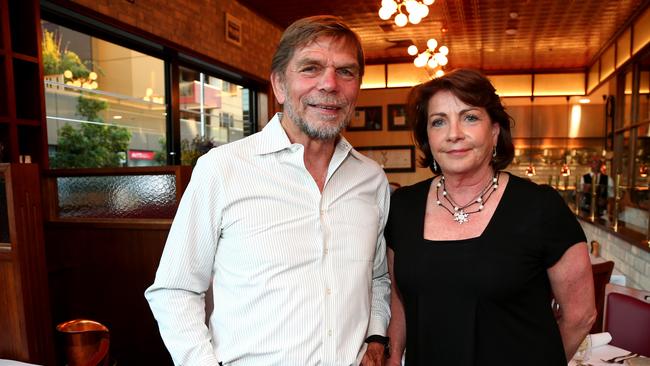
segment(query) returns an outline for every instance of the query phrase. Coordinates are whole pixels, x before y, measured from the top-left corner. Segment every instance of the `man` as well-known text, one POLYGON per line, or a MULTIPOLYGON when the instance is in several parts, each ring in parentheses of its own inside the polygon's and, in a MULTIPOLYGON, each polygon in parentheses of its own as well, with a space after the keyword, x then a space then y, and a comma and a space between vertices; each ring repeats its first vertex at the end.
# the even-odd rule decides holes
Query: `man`
POLYGON ((590 170, 591 171, 581 177, 581 185, 583 194, 581 202, 581 210, 587 214, 590 214, 592 197, 592 185, 595 181, 596 195, 596 217, 603 218, 607 218, 607 212, 608 204, 612 199, 614 195, 614 187, 613 180, 607 175, 603 171, 605 164, 599 157, 592 157, 590 170))
POLYGON ((364 69, 363 52, 357 35, 335 17, 321 16, 298 20, 285 31, 273 59, 271 81, 274 92, 285 113, 276 115, 260 133, 212 150, 199 160, 173 223, 154 283, 145 293, 159 326, 162 337, 176 365, 279 365, 288 366, 328 365, 384 365, 385 330, 389 319, 389 290, 383 233, 388 213, 389 193, 387 179, 377 164, 355 151, 339 133, 348 123, 354 110, 364 69), (209 316, 209 327, 205 325, 205 294, 211 284, 213 288, 214 311, 209 316))

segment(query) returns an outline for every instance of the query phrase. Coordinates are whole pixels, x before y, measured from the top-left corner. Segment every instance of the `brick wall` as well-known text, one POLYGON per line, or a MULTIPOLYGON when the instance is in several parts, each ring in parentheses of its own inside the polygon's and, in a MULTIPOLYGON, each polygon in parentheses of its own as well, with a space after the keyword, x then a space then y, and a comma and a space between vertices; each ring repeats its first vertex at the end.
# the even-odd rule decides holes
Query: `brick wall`
POLYGON ((650 291, 650 252, 638 248, 619 238, 610 232, 590 223, 579 220, 587 237, 588 241, 595 240, 601 244, 601 256, 606 259, 615 261, 615 269, 626 276, 626 286, 650 291))
POLYGON ((228 65, 234 70, 242 71, 267 81, 270 73, 271 58, 283 30, 257 15, 234 0, 134 0, 130 2, 126 0, 74 0, 78 4, 109 17, 165 39, 228 65), (225 32, 224 28, 226 12, 240 20, 242 24, 242 47, 238 46, 225 41, 225 32))

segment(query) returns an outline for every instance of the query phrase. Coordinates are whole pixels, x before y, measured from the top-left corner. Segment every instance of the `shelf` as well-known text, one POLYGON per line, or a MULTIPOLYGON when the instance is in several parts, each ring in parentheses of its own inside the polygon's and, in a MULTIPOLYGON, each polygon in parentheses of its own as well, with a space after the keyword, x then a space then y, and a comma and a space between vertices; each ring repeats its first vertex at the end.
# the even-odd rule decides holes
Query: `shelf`
POLYGON ((40 119, 15 119, 15 123, 20 126, 41 126, 42 123, 40 119))
POLYGON ((15 59, 19 59, 25 61, 33 63, 38 64, 38 58, 34 56, 32 56, 20 53, 14 52, 13 54, 13 58, 15 59))
POLYGON ((36 32, 37 28, 37 21, 36 17, 37 11, 36 6, 36 2, 31 0, 9 0, 8 3, 11 34, 11 44, 14 52, 36 57, 38 56, 38 51, 37 36, 36 32))
POLYGON ((42 115, 41 112, 41 84, 39 68, 38 64, 18 59, 13 59, 14 73, 14 84, 16 107, 16 117, 19 119, 40 119, 42 115))
POLYGON ((22 126, 18 125, 18 141, 19 155, 30 157, 31 163, 40 163, 41 155, 40 153, 43 142, 41 136, 42 129, 38 126, 22 126))

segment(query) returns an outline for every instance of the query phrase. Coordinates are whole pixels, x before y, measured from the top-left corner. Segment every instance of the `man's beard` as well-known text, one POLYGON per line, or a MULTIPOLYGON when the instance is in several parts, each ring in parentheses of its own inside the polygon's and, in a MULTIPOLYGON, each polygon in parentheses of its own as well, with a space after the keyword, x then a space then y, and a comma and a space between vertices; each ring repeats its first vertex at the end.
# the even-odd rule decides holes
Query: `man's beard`
POLYGON ((289 102, 291 96, 288 96, 287 101, 284 105, 284 113, 286 113, 290 120, 297 125, 302 132, 310 138, 320 140, 330 140, 336 138, 339 134, 350 122, 350 116, 346 116, 338 125, 325 124, 318 126, 310 123, 297 114, 294 110, 291 102, 289 102))

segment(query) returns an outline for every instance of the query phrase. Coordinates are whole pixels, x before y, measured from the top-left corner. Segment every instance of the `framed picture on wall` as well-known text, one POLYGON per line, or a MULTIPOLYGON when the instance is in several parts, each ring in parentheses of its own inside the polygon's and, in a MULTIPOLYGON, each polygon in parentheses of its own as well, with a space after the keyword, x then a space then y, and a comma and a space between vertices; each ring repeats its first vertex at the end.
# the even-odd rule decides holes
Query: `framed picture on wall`
POLYGON ((382 106, 370 106, 368 107, 356 107, 349 124, 347 128, 348 131, 378 131, 382 130, 382 106))
POLYGON ((383 168, 385 172, 415 172, 415 148, 411 145, 405 145, 403 146, 377 146, 355 147, 356 150, 374 160, 383 168))
POLYGON ((406 121, 406 106, 403 104, 390 104, 387 106, 388 122, 388 130, 408 130, 409 127, 406 121))
POLYGON ((242 24, 241 20, 235 17, 228 13, 225 13, 225 38, 227 42, 234 44, 241 47, 242 45, 242 24))

